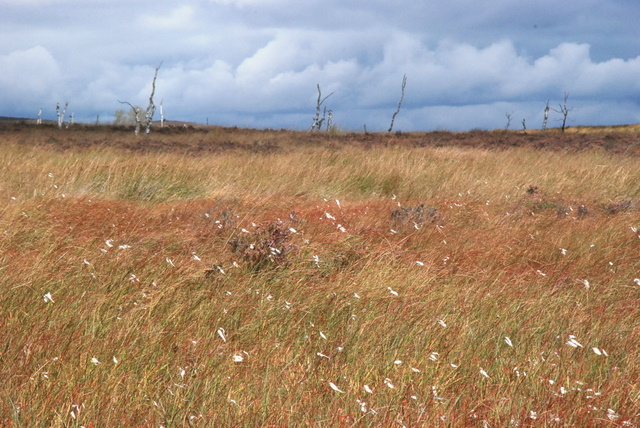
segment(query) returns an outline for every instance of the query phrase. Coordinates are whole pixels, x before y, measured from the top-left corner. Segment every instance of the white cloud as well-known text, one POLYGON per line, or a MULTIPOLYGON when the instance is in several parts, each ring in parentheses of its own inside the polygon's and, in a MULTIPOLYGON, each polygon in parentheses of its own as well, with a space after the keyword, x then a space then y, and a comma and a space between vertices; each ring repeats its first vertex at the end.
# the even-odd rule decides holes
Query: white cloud
POLYGON ((243 7, 250 6, 262 6, 260 7, 270 6, 284 2, 281 0, 209 0, 211 3, 220 5, 229 6, 243 7))
POLYGON ((184 5, 173 9, 167 14, 159 15, 146 15, 141 18, 141 21, 144 27, 153 30, 169 30, 190 28, 189 26, 193 25, 194 9, 188 5, 184 5))
POLYGON ((31 102, 43 102, 49 99, 50 95, 60 89, 61 79, 59 66, 48 50, 41 46, 36 46, 25 50, 14 51, 6 55, 0 56, 0 91, 3 95, 4 101, 12 103, 16 106, 22 106, 31 102))

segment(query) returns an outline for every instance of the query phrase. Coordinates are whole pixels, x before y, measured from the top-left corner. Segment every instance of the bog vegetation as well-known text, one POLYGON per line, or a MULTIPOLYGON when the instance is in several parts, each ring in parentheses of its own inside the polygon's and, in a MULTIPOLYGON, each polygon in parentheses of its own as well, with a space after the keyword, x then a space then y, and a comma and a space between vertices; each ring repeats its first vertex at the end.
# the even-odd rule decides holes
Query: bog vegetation
POLYGON ((637 426, 640 421, 640 166, 637 131, 593 130, 589 133, 529 135, 503 132, 404 134, 319 134, 229 129, 172 129, 136 139, 128 130, 81 126, 61 132, 53 127, 5 126, 0 132, 0 309, 0 425, 7 427, 81 427, 123 426, 174 427, 247 426, 637 426))

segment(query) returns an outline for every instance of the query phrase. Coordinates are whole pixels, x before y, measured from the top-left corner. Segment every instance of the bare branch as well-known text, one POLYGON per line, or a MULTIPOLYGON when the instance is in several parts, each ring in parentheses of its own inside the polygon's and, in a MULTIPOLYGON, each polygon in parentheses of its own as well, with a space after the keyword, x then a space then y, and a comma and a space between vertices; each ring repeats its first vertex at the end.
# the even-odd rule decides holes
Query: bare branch
POLYGON ((392 117, 390 125, 388 132, 392 131, 396 115, 399 113, 399 112, 404 98, 406 85, 407 78, 406 73, 403 77, 403 79, 401 91, 401 97, 396 110, 392 117))
POLYGON ((136 136, 139 135, 140 128, 141 124, 139 115, 140 113, 140 108, 133 106, 130 102, 126 101, 122 101, 118 100, 118 102, 122 104, 126 104, 130 106, 134 114, 134 116, 136 124, 135 130, 134 132, 136 136))

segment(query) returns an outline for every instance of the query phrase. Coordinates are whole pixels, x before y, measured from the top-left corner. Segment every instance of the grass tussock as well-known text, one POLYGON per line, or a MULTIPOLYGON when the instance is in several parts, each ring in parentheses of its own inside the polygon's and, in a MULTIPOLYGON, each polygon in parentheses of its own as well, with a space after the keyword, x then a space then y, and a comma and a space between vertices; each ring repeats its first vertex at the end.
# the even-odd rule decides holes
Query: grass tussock
POLYGON ((640 175, 637 158, 600 150, 558 151, 519 147, 497 150, 456 146, 431 147, 304 144, 266 153, 247 148, 195 156, 173 151, 132 152, 117 146, 59 150, 47 145, 17 143, 12 133, 0 147, 0 265, 2 293, 0 327, 0 425, 17 427, 148 426, 637 426, 640 422, 640 273, 640 175))

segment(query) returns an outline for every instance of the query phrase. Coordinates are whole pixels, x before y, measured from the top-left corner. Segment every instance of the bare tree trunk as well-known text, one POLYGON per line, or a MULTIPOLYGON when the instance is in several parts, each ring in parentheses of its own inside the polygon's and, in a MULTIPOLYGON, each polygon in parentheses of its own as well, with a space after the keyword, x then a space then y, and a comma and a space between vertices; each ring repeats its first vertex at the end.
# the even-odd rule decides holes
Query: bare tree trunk
POLYGON ((564 132, 566 128, 566 123, 569 112, 573 109, 568 107, 568 100, 569 94, 568 92, 564 92, 564 100, 563 104, 559 105, 559 110, 553 109, 554 111, 562 114, 562 119, 560 119, 562 122, 561 128, 562 132, 564 132))
POLYGON ((401 96, 397 109, 394 114, 393 114, 388 132, 391 132, 393 128, 395 118, 399 112, 404 98, 407 78, 406 73, 403 77, 402 87, 401 92, 401 96))
MULTIPOLYGON (((155 88, 158 71, 162 64, 162 61, 155 69, 154 77, 152 83, 152 89, 151 94, 149 100, 149 104, 146 110, 145 115, 145 133, 148 134, 150 133, 150 129, 152 122, 153 116, 155 112, 155 105, 153 101, 153 97, 155 93, 155 88)), ((122 101, 118 100, 119 103, 129 105, 135 114, 136 127, 134 132, 136 136, 138 135, 141 127, 141 120, 140 115, 141 111, 139 107, 134 107, 130 102, 126 101, 122 101)))
MULTIPOLYGON (((321 107, 325 100, 331 96, 333 92, 322 99, 320 86, 321 85, 317 84, 318 96, 316 108, 316 114, 313 120, 312 127, 311 125, 310 131, 313 131, 315 129, 320 130, 322 123, 325 119, 320 119, 320 115, 321 107)), ((325 115, 326 113, 326 107, 325 109, 325 115)))
POLYGON ((152 91, 149 100, 149 104, 146 110, 145 117, 146 126, 145 133, 148 134, 150 133, 150 129, 152 122, 153 116, 155 112, 155 105, 153 101, 153 97, 155 93, 155 88, 158 71, 162 64, 162 61, 155 69, 154 77, 152 83, 152 91))
POLYGON ((330 131, 332 126, 333 116, 333 111, 331 110, 329 110, 328 114, 327 127, 327 131, 330 131))
POLYGON ((568 114, 571 109, 568 108, 567 99, 568 101, 569 93, 565 91, 564 96, 564 102, 562 106, 560 106, 560 110, 563 116, 561 130, 562 128, 562 132, 564 132, 566 128, 566 123, 568 115, 568 114))
POLYGON ((60 105, 58 102, 56 108, 57 116, 57 120, 58 128, 61 130, 64 122, 64 118, 68 106, 68 102, 66 102, 63 110, 61 112, 60 109, 60 105))
POLYGON ((42 123, 42 117, 41 119, 42 113, 42 108, 40 108, 39 111, 37 118, 36 124, 39 125, 43 124, 42 123))
POLYGON ((160 118, 161 123, 161 127, 164 127, 164 122, 163 105, 163 100, 161 100, 160 107, 160 114, 161 120, 160 118))
POLYGON ((549 105, 549 101, 548 99, 544 112, 544 119, 542 129, 544 131, 546 131, 547 127, 548 120, 550 108, 549 105))
POLYGON ((512 114, 508 113, 506 113, 507 122, 505 128, 505 130, 508 130, 510 126, 512 119, 512 114))

